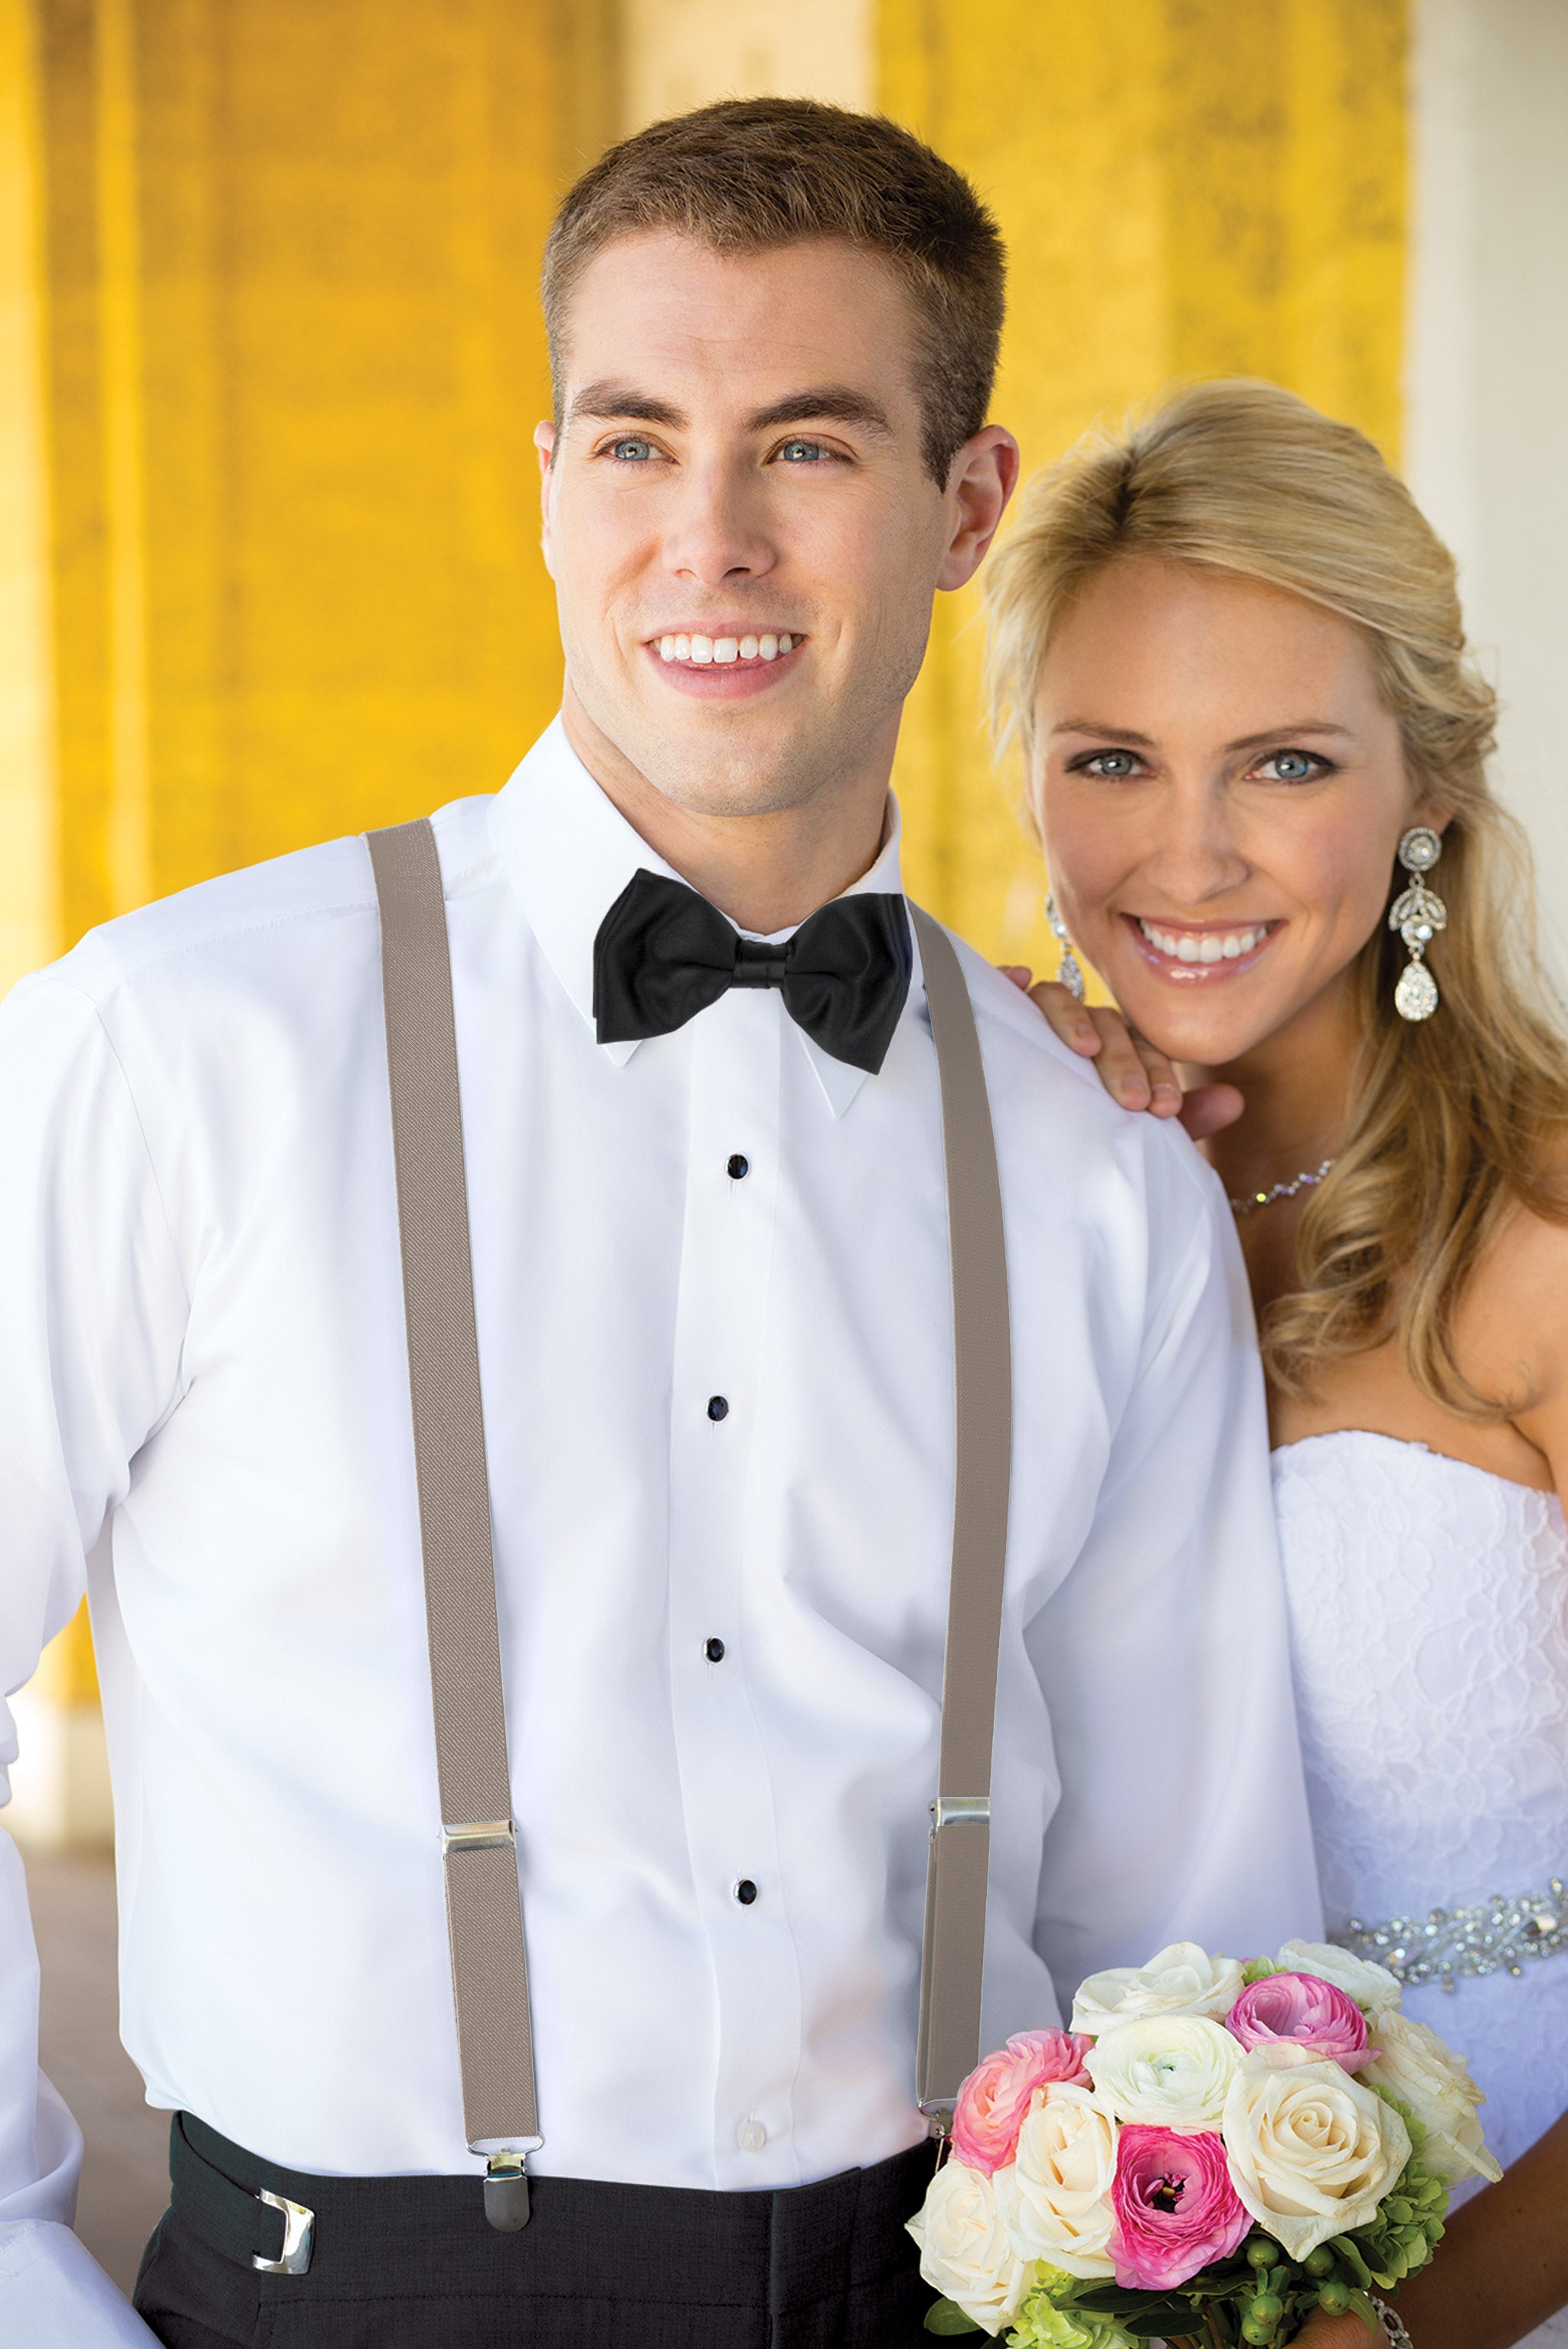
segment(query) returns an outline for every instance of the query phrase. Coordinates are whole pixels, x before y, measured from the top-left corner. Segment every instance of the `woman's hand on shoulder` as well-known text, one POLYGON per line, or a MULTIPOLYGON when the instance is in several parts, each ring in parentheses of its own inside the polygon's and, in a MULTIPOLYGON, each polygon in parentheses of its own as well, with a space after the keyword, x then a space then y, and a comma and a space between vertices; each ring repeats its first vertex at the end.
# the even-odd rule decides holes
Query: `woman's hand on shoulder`
POLYGON ((1124 1108, 1166 1119, 1177 1116, 1195 1141, 1232 1124, 1242 1113, 1244 1100, 1235 1087, 1223 1084, 1203 1085, 1184 1095, 1174 1065, 1156 1047, 1134 1032, 1115 1007, 1081 1005, 1064 985, 1052 981, 1032 982, 1032 972, 1024 966, 1002 966, 1003 972, 1036 1006, 1059 1040, 1082 1057, 1093 1059, 1102 1085, 1124 1108))

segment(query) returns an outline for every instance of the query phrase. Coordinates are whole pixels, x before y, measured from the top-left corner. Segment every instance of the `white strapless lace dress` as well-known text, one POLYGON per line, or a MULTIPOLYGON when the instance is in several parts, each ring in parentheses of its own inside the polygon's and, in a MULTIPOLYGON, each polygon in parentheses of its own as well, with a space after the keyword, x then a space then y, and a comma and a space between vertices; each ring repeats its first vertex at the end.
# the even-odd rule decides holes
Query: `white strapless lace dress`
MULTIPOLYGON (((1329 1930, 1338 1935, 1353 1917, 1367 1925, 1543 1891, 1553 1878, 1568 1878, 1568 1532, 1560 1501, 1413 1444, 1360 1432, 1301 1440, 1274 1453, 1274 1476, 1309 1793, 1329 1930)), ((1461 2050, 1488 2098, 1481 2117, 1491 2150, 1507 2165, 1568 2108, 1568 1950, 1494 1973, 1405 1990, 1404 2008, 1461 2050)), ((1528 2337, 1534 2349, 1568 2349, 1568 2310, 1528 2337)))

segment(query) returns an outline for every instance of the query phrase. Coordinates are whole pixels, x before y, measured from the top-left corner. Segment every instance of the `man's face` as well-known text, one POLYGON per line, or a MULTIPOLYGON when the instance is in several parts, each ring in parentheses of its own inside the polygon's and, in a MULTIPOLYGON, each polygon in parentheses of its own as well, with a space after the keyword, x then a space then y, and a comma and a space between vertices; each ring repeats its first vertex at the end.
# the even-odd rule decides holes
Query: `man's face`
POLYGON ((562 430, 536 435, 546 456, 544 554, 557 586, 570 721, 603 758, 623 760, 666 799, 698 817, 748 816, 802 805, 890 763, 901 709, 923 658, 934 589, 962 584, 978 564, 1005 502, 1013 444, 995 430, 968 444, 942 491, 923 467, 912 310, 892 265, 840 240, 724 258, 685 236, 663 232, 618 240, 593 259, 573 291, 567 325, 562 430))

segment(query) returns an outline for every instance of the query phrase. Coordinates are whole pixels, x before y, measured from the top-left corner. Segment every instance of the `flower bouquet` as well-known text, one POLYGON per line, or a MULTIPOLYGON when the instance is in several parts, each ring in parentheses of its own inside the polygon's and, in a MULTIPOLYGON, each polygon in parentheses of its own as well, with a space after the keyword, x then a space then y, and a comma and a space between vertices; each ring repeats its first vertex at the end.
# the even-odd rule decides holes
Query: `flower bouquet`
POLYGON ((1015 2349, 1125 2349, 1158 2338, 1209 2349, 1285 2344, 1314 2307, 1375 2317, 1368 2292, 1389 2290, 1427 2261, 1442 2231, 1449 2186, 1467 2172, 1499 2177, 1475 2116, 1481 2099, 1462 2062, 1433 2031, 1400 2014, 1400 1986, 1389 1971, 1330 1945, 1289 1941, 1275 1958, 1243 1962, 1177 1942, 1138 1969, 1114 1969, 1086 1980, 1074 2001, 1071 2029, 1026 2032, 984 2060, 965 2083, 954 2111, 951 2147, 911 2226, 925 2280, 944 2294, 925 2320, 934 2333, 1006 2333, 1015 2349))

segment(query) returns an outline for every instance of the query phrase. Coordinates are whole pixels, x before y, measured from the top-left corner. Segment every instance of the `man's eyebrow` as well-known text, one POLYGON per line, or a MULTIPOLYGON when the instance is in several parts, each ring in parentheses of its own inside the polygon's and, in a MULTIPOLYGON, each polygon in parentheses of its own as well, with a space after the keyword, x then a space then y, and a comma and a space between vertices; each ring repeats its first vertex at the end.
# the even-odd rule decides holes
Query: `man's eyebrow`
POLYGON ((844 384, 808 387, 754 412, 748 420, 748 429, 760 431, 784 425, 821 420, 861 426, 890 438, 893 429, 885 409, 868 395, 844 384))
POLYGON ((566 417, 568 426, 581 416, 603 420, 632 420, 665 426, 673 429, 684 429, 688 420, 685 414, 669 404, 608 378, 586 386, 573 398, 566 417))

